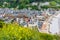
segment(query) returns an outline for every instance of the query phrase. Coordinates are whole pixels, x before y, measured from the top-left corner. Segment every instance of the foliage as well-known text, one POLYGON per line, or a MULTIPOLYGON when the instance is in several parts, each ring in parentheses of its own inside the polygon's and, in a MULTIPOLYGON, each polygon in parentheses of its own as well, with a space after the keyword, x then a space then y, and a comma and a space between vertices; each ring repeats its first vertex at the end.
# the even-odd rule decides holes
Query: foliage
POLYGON ((20 27, 17 24, 8 24, 6 27, 5 26, 2 28, 2 30, 0 30, 0 40, 37 40, 38 38, 37 37, 38 35, 36 35, 36 33, 33 31, 29 29, 26 28, 20 27), (31 32, 34 32, 34 33, 31 32), (35 33, 35 34, 34 34, 35 33))
POLYGON ((56 9, 60 9, 60 6, 41 6, 41 9, 45 9, 52 8, 58 10, 56 9))
POLYGON ((0 19, 0 28, 4 27, 2 26, 5 25, 4 21, 0 19))
POLYGON ((38 10, 38 7, 36 6, 29 6, 34 10, 38 10))
MULTIPOLYGON (((28 6, 27 5, 30 5, 30 3, 32 3, 32 2, 46 2, 46 1, 49 1, 49 2, 52 1, 51 3, 51 5, 55 5, 56 4, 55 1, 57 2, 59 2, 59 0, 57 1, 56 0, 53 0, 53 1, 52 0, 0 0, 0 8, 17 8, 18 9, 28 8, 28 6), (54 1, 54 2, 53 2, 54 1)), ((38 10, 38 7, 37 6, 32 6, 32 9, 34 9, 34 10, 38 10)))
POLYGON ((2 26, 4 27, 1 29, 0 30, 0 40, 60 40, 60 36, 48 34, 44 33, 36 32, 35 29, 37 30, 35 27, 34 30, 30 30, 32 29, 22 27, 16 23, 11 23, 13 24, 10 23, 2 26))
POLYGON ((55 1, 51 1, 53 2, 50 2, 51 7, 52 6, 56 6, 57 3, 55 1))
POLYGON ((46 9, 50 7, 51 6, 41 6, 42 9, 46 9))
POLYGON ((59 4, 60 4, 60 0, 54 0, 59 4))

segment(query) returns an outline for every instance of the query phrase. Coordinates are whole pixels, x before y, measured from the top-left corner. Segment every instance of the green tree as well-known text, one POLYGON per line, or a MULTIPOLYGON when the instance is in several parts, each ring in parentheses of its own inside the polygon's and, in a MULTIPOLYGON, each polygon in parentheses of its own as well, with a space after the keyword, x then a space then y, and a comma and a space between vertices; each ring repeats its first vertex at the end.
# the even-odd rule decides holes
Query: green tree
POLYGON ((36 6, 29 6, 34 10, 38 10, 38 7, 36 6))
POLYGON ((59 4, 60 4, 60 0, 54 0, 59 4))
POLYGON ((29 4, 29 0, 19 0, 19 9, 22 9, 28 7, 25 5, 29 4))
POLYGON ((3 20, 0 19, 0 28, 2 28, 4 24, 5 24, 3 20))
POLYGON ((55 1, 51 1, 53 2, 50 2, 51 7, 52 6, 56 6, 57 3, 55 1))
POLYGON ((20 3, 23 3, 28 4, 29 2, 29 0, 19 0, 20 3))

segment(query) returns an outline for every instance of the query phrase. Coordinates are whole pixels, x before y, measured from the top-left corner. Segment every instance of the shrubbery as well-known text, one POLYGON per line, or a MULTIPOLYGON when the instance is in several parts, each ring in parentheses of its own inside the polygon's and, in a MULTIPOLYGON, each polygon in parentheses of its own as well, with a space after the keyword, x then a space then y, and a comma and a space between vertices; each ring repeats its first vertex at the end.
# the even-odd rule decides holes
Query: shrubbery
POLYGON ((28 28, 23 28, 25 27, 20 26, 17 24, 13 24, 15 23, 11 24, 7 24, 3 25, 3 28, 0 28, 0 40, 60 40, 60 37, 55 35, 51 35, 49 34, 36 32, 35 30, 32 30, 28 28))
POLYGON ((0 31, 0 40, 37 40, 38 36, 38 34, 37 36, 35 32, 31 30, 26 28, 20 27, 16 24, 6 24, 8 25, 4 25, 4 26, 0 31))

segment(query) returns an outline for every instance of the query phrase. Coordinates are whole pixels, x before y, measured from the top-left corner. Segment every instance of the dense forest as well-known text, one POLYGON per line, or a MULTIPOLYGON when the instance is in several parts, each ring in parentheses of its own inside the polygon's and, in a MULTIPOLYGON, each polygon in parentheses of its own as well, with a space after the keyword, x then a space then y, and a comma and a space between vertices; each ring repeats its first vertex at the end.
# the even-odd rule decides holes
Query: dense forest
MULTIPOLYGON (((45 1, 52 2, 53 1, 59 4, 60 4, 60 0, 0 0, 0 8, 7 8, 5 7, 10 8, 14 8, 21 9, 31 7, 37 9, 37 6, 31 6, 30 4, 33 2, 47 2, 45 1), (28 5, 30 6, 27 6, 28 5)), ((54 4, 53 2, 52 4, 54 4)))
MULTIPOLYGON (((60 1, 60 0, 27 0, 31 2, 46 2, 46 1, 60 1)), ((18 2, 21 1, 21 0, 0 0, 2 2, 6 1, 7 2, 15 1, 18 2)), ((22 0, 23 1, 23 0, 22 0)), ((26 0, 25 0, 26 1, 26 0)))

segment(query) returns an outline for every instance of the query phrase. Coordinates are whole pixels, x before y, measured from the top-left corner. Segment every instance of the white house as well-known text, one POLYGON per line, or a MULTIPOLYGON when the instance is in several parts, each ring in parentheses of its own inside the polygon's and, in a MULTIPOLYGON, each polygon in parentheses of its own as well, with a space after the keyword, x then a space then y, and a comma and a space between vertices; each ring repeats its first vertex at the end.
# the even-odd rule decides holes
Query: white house
POLYGON ((40 6, 49 5, 51 4, 48 2, 43 2, 45 3, 40 3, 40 6))
POLYGON ((50 26, 50 32, 53 34, 60 34, 60 14, 58 14, 58 15, 53 18, 52 18, 50 26))
POLYGON ((57 15, 53 17, 51 17, 46 21, 44 22, 40 31, 41 32, 54 34, 60 34, 60 14, 57 15))
POLYGON ((37 2, 33 2, 32 5, 32 6, 37 5, 39 4, 37 2))

